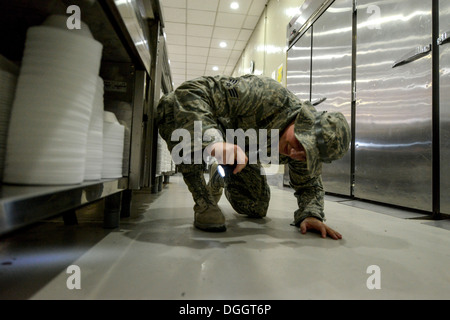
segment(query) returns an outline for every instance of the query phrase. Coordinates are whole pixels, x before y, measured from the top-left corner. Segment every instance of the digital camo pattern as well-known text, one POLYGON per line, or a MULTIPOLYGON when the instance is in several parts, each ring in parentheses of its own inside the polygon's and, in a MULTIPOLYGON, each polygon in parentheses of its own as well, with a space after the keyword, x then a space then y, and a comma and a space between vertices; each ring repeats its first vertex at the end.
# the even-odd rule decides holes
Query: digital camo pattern
POLYGON ((246 215, 252 218, 261 218, 266 216, 270 199, 270 188, 267 182, 266 175, 261 174, 261 165, 248 164, 239 174, 232 174, 223 178, 225 189, 225 195, 235 211, 240 214, 246 215))
MULTIPOLYGON (((279 129, 280 132, 296 119, 296 125, 305 119, 304 127, 314 128, 314 121, 300 115, 306 113, 313 114, 317 110, 308 102, 302 102, 295 95, 271 78, 247 75, 235 78, 223 76, 209 77, 202 77, 185 82, 174 91, 162 97, 157 108, 157 122, 161 135, 166 141, 170 151, 180 142, 171 140, 172 131, 180 128, 187 129, 191 134, 193 154, 200 144, 195 143, 194 130, 194 122, 201 121, 203 131, 216 131, 215 141, 224 141, 225 129, 279 129)), ((323 221, 323 200, 324 194, 321 177, 321 162, 315 164, 313 170, 306 164, 281 155, 280 162, 289 165, 291 182, 299 207, 294 214, 294 222, 298 225, 305 217, 314 216, 323 221)), ((242 172, 226 181, 225 194, 235 210, 242 214, 248 214, 252 216, 265 216, 270 198, 270 191, 265 175, 261 175, 257 165, 248 165, 242 172)), ((208 205, 212 194, 197 194, 204 192, 205 178, 197 178, 187 173, 195 167, 182 164, 179 168, 198 206, 208 205)), ((201 141, 201 150, 209 145, 210 141, 201 141)))
POLYGON ((312 173, 316 172, 321 172, 321 166, 322 162, 330 162, 342 158, 348 150, 351 142, 351 131, 345 116, 339 112, 316 112, 304 107, 296 119, 295 128, 295 135, 307 152, 307 157, 308 171, 312 173))
POLYGON ((294 195, 296 196, 297 200, 298 208, 294 213, 294 223, 297 227, 306 217, 314 217, 322 221, 326 219, 323 211, 324 205, 324 191, 321 176, 312 176, 310 175, 305 162, 296 161, 289 159, 288 165, 289 167, 290 185, 295 191, 294 195))
MULTIPOLYGON (((302 102, 293 94, 273 79, 248 75, 236 78, 222 76, 212 77, 202 77, 185 82, 174 91, 162 97, 157 110, 157 115, 161 136, 168 142, 170 152, 178 142, 170 139, 173 131, 177 129, 185 129, 194 134, 194 122, 202 121, 202 137, 206 130, 215 141, 225 141, 225 129, 241 129, 245 131, 249 129, 256 129, 259 136, 258 129, 284 129, 290 123, 294 120, 300 109, 308 104, 302 102), (216 135, 210 134, 216 129, 216 135)), ((200 137, 195 137, 192 133, 191 140, 192 153, 196 152, 195 148, 200 145, 203 150, 211 141, 204 141, 200 144, 195 139, 200 137)), ((270 131, 268 141, 270 141, 270 131)))

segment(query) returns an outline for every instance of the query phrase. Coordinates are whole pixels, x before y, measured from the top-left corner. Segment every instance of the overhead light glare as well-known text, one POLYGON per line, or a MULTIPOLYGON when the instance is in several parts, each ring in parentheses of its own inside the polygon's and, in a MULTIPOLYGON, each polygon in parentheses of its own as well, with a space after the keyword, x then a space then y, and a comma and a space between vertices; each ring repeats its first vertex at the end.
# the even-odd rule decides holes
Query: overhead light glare
POLYGON ((211 69, 214 71, 218 71, 220 69, 216 66, 215 66, 211 69))
POLYGON ((230 8, 236 10, 239 8, 239 3, 237 2, 233 2, 230 4, 230 8))
POLYGON ((223 48, 227 47, 227 43, 223 41, 219 43, 219 45, 222 49, 223 48))

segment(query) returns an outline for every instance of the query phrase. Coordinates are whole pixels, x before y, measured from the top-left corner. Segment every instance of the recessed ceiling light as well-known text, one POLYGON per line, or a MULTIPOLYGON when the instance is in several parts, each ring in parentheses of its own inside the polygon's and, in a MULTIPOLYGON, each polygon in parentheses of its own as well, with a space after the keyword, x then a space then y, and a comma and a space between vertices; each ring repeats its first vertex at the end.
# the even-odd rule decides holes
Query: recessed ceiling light
POLYGON ((221 41, 219 45, 222 49, 223 48, 227 47, 227 43, 223 41, 222 42, 221 41))
POLYGON ((216 66, 215 66, 211 69, 214 71, 218 71, 220 69, 216 66))
POLYGON ((237 2, 233 2, 230 4, 230 8, 235 10, 239 8, 239 3, 237 2))

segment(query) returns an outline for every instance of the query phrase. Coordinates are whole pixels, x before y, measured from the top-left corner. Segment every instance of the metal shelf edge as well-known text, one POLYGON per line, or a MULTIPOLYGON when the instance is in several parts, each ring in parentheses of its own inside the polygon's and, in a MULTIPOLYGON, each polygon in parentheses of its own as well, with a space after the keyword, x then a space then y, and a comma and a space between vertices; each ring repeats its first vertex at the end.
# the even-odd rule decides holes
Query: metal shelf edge
POLYGON ((0 235, 4 234, 38 221, 64 212, 124 190, 128 188, 128 177, 113 179, 104 179, 96 181, 85 182, 75 185, 53 186, 30 186, 8 185, 2 185, 0 189, 0 235))

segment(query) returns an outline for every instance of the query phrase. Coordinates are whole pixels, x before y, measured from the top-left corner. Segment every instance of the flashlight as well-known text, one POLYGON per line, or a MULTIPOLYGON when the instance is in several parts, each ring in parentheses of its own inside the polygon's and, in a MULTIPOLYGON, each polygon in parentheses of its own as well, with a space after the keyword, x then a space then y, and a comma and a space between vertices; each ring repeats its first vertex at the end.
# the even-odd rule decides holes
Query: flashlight
POLYGON ((233 174, 234 169, 236 168, 236 164, 232 165, 218 165, 217 169, 221 177, 228 177, 233 174))

